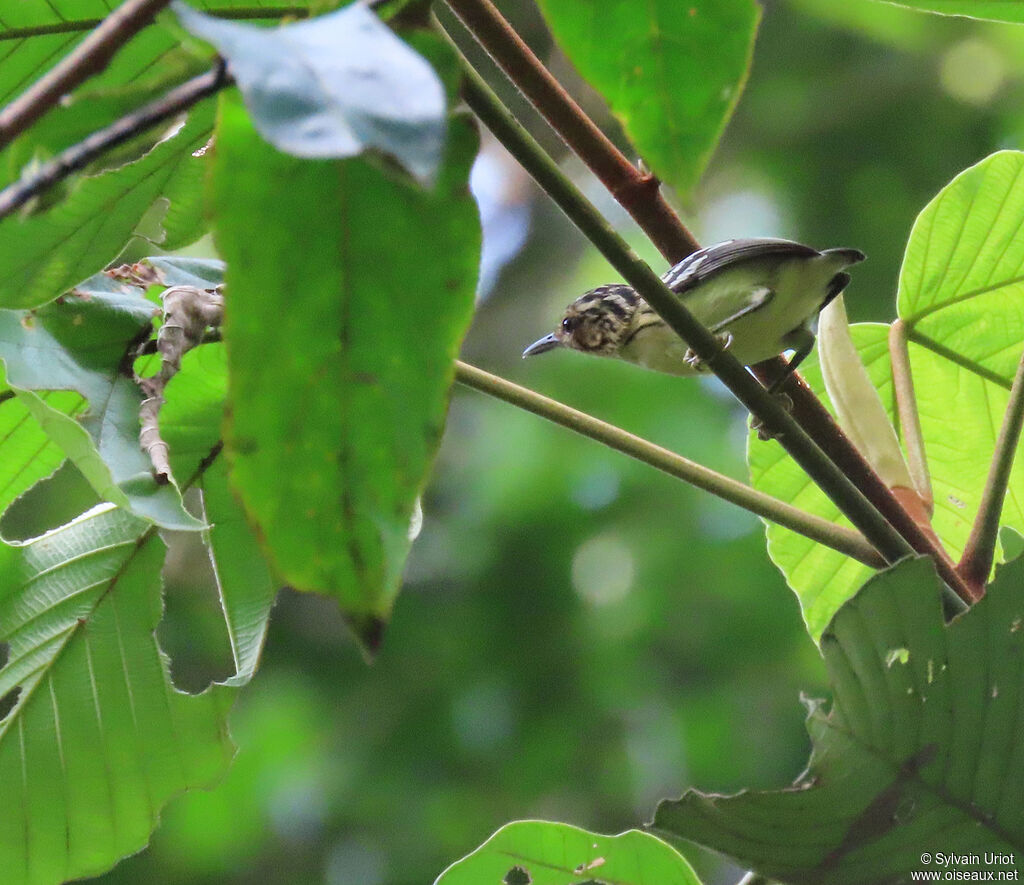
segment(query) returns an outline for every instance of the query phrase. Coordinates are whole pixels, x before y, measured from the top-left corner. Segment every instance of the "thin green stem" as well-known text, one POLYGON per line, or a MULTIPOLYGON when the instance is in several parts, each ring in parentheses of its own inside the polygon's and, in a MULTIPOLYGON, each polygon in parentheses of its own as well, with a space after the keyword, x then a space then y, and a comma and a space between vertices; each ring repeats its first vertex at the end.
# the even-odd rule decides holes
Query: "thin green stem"
POLYGON ((903 320, 897 319, 890 327, 888 343, 898 418, 907 458, 907 465, 916 490, 928 514, 933 513, 934 501, 931 483, 909 357, 907 327, 903 320))
POLYGON ((908 325, 906 333, 907 339, 931 351, 942 358, 987 381, 1009 391, 1011 385, 1005 378, 992 370, 944 345, 917 330, 914 326, 908 325))
POLYGON ((781 443, 785 449, 864 535, 888 563, 913 552, 910 546, 891 526, 797 424, 778 399, 769 394, 692 314, 661 280, 631 249, 526 131, 512 117, 475 72, 467 71, 463 95, 475 113, 635 290, 684 341, 781 443))
POLYGON ((957 570, 980 597, 983 593, 992 568, 1002 509, 1016 452, 1024 423, 1024 357, 1022 357, 1013 381, 1004 418, 997 440, 989 472, 979 508, 962 557, 957 570))
POLYGON ((762 517, 792 530, 874 568, 884 568, 885 562, 861 534, 813 515, 683 457, 613 425, 526 388, 462 362, 456 362, 456 380, 462 384, 528 411, 605 445, 762 517))

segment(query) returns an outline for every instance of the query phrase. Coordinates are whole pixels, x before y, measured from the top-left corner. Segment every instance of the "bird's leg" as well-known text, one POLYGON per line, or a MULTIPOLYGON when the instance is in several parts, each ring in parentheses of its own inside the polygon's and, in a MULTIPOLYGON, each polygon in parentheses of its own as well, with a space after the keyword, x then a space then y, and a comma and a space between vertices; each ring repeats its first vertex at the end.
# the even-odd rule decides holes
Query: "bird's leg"
POLYGON ((802 326, 786 335, 784 341, 787 345, 787 348, 792 347, 794 353, 782 374, 768 388, 769 393, 776 394, 782 386, 810 353, 815 343, 815 337, 809 328, 802 326))
MULTIPOLYGON (((758 439, 762 441, 767 441, 778 438, 779 434, 776 434, 767 429, 761 420, 755 416, 751 416, 750 427, 756 431, 758 439)), ((774 394, 780 403, 787 412, 791 412, 793 407, 793 402, 791 397, 784 393, 774 394)))
MULTIPOLYGON (((684 356, 684 362, 696 372, 702 372, 707 371, 707 367, 701 357, 694 352, 692 348, 688 348, 684 356)), ((724 332, 720 333, 716 333, 715 337, 723 350, 729 348, 733 340, 733 336, 731 332, 724 332)))
MULTIPOLYGON (((784 340, 787 345, 794 348, 795 352, 782 373, 768 388, 768 392, 776 397, 787 411, 791 411, 793 406, 792 398, 779 390, 791 376, 813 348, 815 337, 809 328, 802 326, 789 333, 784 340)), ((766 441, 776 437, 767 430, 759 419, 754 418, 751 422, 751 428, 756 430, 759 440, 766 441)))

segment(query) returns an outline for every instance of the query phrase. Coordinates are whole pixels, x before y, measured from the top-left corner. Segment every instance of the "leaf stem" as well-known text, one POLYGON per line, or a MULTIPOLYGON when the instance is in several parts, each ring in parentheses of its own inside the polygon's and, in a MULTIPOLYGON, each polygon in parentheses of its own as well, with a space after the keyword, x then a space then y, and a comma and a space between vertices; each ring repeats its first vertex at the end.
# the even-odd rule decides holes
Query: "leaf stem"
POLYGON ((1004 418, 997 440, 980 506, 958 567, 960 573, 979 598, 983 595, 992 568, 1002 509, 1017 448, 1024 422, 1024 357, 1022 357, 1014 377, 1004 418))
POLYGON ((660 181, 648 172, 642 172, 627 159, 582 109, 540 61, 490 0, 446 0, 448 6, 481 45, 568 145, 605 185, 614 197, 637 222, 670 264, 674 264, 699 248, 698 242, 686 228, 660 192, 660 181))
POLYGON ((895 395, 897 415, 906 452, 908 468, 916 490, 929 514, 933 513, 934 501, 930 477, 909 357, 907 327, 903 320, 897 319, 891 324, 888 339, 888 344, 895 395))
POLYGON ((71 173, 84 167, 105 152, 159 123, 173 117, 232 82, 222 63, 214 69, 185 82, 164 96, 121 118, 59 154, 51 161, 41 166, 30 176, 18 180, 0 192, 0 219, 5 217, 71 173))
POLYGON ((169 0, 128 0, 104 18, 94 31, 52 69, 0 112, 0 148, 6 146, 57 103, 63 95, 69 93, 91 76, 100 73, 119 49, 152 20, 158 12, 168 5, 169 0))
POLYGON ((463 94, 473 111, 627 281, 781 443, 788 452, 889 563, 911 553, 911 548, 850 481, 823 453, 793 419, 778 399, 767 392, 690 312, 653 271, 631 251, 628 245, 563 173, 536 142, 509 113, 475 72, 467 70, 463 94))
POLYGON ((764 518, 779 524, 876 569, 884 567, 885 562, 861 534, 806 512, 608 423, 529 389, 465 363, 456 361, 456 379, 459 383, 509 403, 583 435, 764 518))

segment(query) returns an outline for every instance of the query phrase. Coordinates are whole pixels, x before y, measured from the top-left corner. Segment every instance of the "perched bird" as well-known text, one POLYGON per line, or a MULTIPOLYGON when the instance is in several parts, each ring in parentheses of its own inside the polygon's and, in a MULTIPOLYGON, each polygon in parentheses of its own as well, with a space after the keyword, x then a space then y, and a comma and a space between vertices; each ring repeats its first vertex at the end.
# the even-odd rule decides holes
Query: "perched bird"
MULTIPOLYGON (((774 383, 775 388, 809 353, 814 343, 813 325, 819 312, 846 287, 851 278, 843 269, 866 258, 856 249, 833 248, 821 252, 805 245, 782 239, 760 238, 730 240, 696 251, 671 268, 661 278, 700 322, 710 329, 740 362, 749 366, 791 350, 795 351, 785 376, 774 383)), ((624 284, 610 284, 590 290, 569 305, 557 330, 526 347, 523 358, 563 347, 600 355, 617 357, 656 371, 685 375, 704 370, 703 363, 631 287, 624 284)))

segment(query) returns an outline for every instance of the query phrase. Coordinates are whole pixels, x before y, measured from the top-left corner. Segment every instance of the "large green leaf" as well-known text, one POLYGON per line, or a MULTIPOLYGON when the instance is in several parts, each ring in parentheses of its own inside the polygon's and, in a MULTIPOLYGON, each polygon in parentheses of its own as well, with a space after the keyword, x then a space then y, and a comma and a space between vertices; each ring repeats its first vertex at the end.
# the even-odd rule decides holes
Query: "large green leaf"
POLYGON ((808 771, 788 790, 723 797, 692 792, 658 807, 653 826, 660 832, 697 841, 734 858, 769 878, 792 883, 871 885, 911 882, 911 872, 929 868, 923 853, 930 852, 938 869, 939 853, 980 856, 954 865, 960 873, 1018 870, 1013 860, 981 860, 987 852, 1024 858, 1024 731, 1020 723, 1020 700, 1024 693, 1024 561, 1004 565, 986 597, 950 625, 943 624, 940 585, 928 559, 905 561, 872 579, 838 614, 822 637, 821 646, 835 694, 830 714, 814 703, 807 723, 814 747, 808 771))
POLYGON ((445 89, 431 65, 396 36, 371 10, 359 3, 311 21, 295 23, 273 30, 206 17, 179 1, 173 7, 184 25, 194 34, 214 44, 228 62, 257 129, 276 148, 299 157, 328 159, 354 156, 371 147, 396 157, 410 172, 424 180, 432 180, 441 159, 447 115, 445 89))
POLYGON ((238 102, 225 101, 219 126, 215 188, 217 243, 228 264, 225 331, 230 367, 228 443, 234 484, 282 576, 296 588, 332 593, 349 613, 381 620, 391 610, 409 543, 407 535, 414 502, 423 485, 442 429, 454 359, 471 315, 479 245, 479 224, 465 183, 477 138, 465 119, 453 120, 447 157, 433 191, 424 192, 361 160, 317 162, 295 160, 262 143, 238 102))
POLYGON ((699 880, 683 856, 670 846, 649 834, 634 830, 611 836, 596 834, 567 824, 539 821, 520 821, 504 825, 474 852, 453 864, 436 881, 435 885, 477 885, 481 883, 513 885, 593 885, 606 882, 618 885, 699 885, 699 880))
POLYGON ((960 174, 922 211, 913 228, 901 270, 897 307, 915 342, 947 355, 950 350, 969 372, 1008 383, 1014 374, 1024 341, 1024 239, 1019 235, 1024 221, 1024 152, 1001 150, 960 174))
MULTIPOLYGON (((901 274, 898 301, 899 315, 908 328, 910 360, 935 503, 933 529, 955 560, 963 552, 981 497, 1013 374, 1024 350, 1024 244, 1017 235, 1024 223, 1024 153, 1004 151, 993 155, 955 178, 920 214, 911 233, 901 274)), ((810 632, 816 637, 835 611, 868 577, 871 571, 840 554, 774 525, 768 527, 769 552, 799 596, 810 632)), ((821 516, 839 521, 838 511, 776 444, 750 440, 748 457, 753 485, 821 516)), ((887 325, 863 324, 851 327, 854 343, 891 418, 895 414, 887 325)), ((1019 462, 1013 471, 1002 515, 1003 525, 1024 532, 1024 469, 1019 462)), ((812 359, 801 369, 812 388, 826 399, 819 369, 812 359)), ((852 283, 849 297, 856 297, 856 281, 852 283)))
POLYGON ((163 549, 151 525, 103 504, 64 527, 18 547, 0 547, 0 641, 7 644, 9 655, 0 673, 0 695, 17 698, 0 727, 0 863, 8 885, 47 885, 101 872, 147 843, 162 807, 175 793, 213 783, 223 775, 233 753, 224 720, 234 692, 218 685, 195 697, 176 692, 154 634, 161 612, 159 575, 163 549))
POLYGON ((197 200, 187 193, 198 193, 202 181, 190 167, 204 165, 204 158, 192 156, 207 141, 212 124, 212 105, 208 101, 195 107, 182 131, 153 148, 147 155, 133 163, 94 177, 81 178, 67 198, 46 212, 26 217, 14 214, 0 221, 0 307, 31 307, 50 301, 113 260, 126 244, 141 220, 170 187, 177 200, 189 200, 193 211, 175 216, 172 239, 177 246, 186 238, 185 231, 196 231, 197 200))
POLYGON ((654 0, 641 4, 607 0, 538 0, 557 41, 582 76, 605 98, 642 158, 659 177, 685 196, 695 186, 738 100, 747 77, 761 7, 753 0, 654 0))
POLYGON ((139 408, 143 394, 123 366, 129 345, 152 321, 153 305, 134 290, 123 289, 102 275, 85 283, 72 295, 34 311, 0 310, 0 359, 5 365, 8 384, 17 392, 20 405, 30 413, 47 437, 64 451, 103 497, 167 528, 196 529, 202 526, 184 510, 176 487, 156 483, 150 462, 139 446, 139 408))
POLYGON ((913 9, 947 15, 986 19, 1015 23, 1024 23, 1024 0, 884 0, 894 5, 905 6, 913 9))

